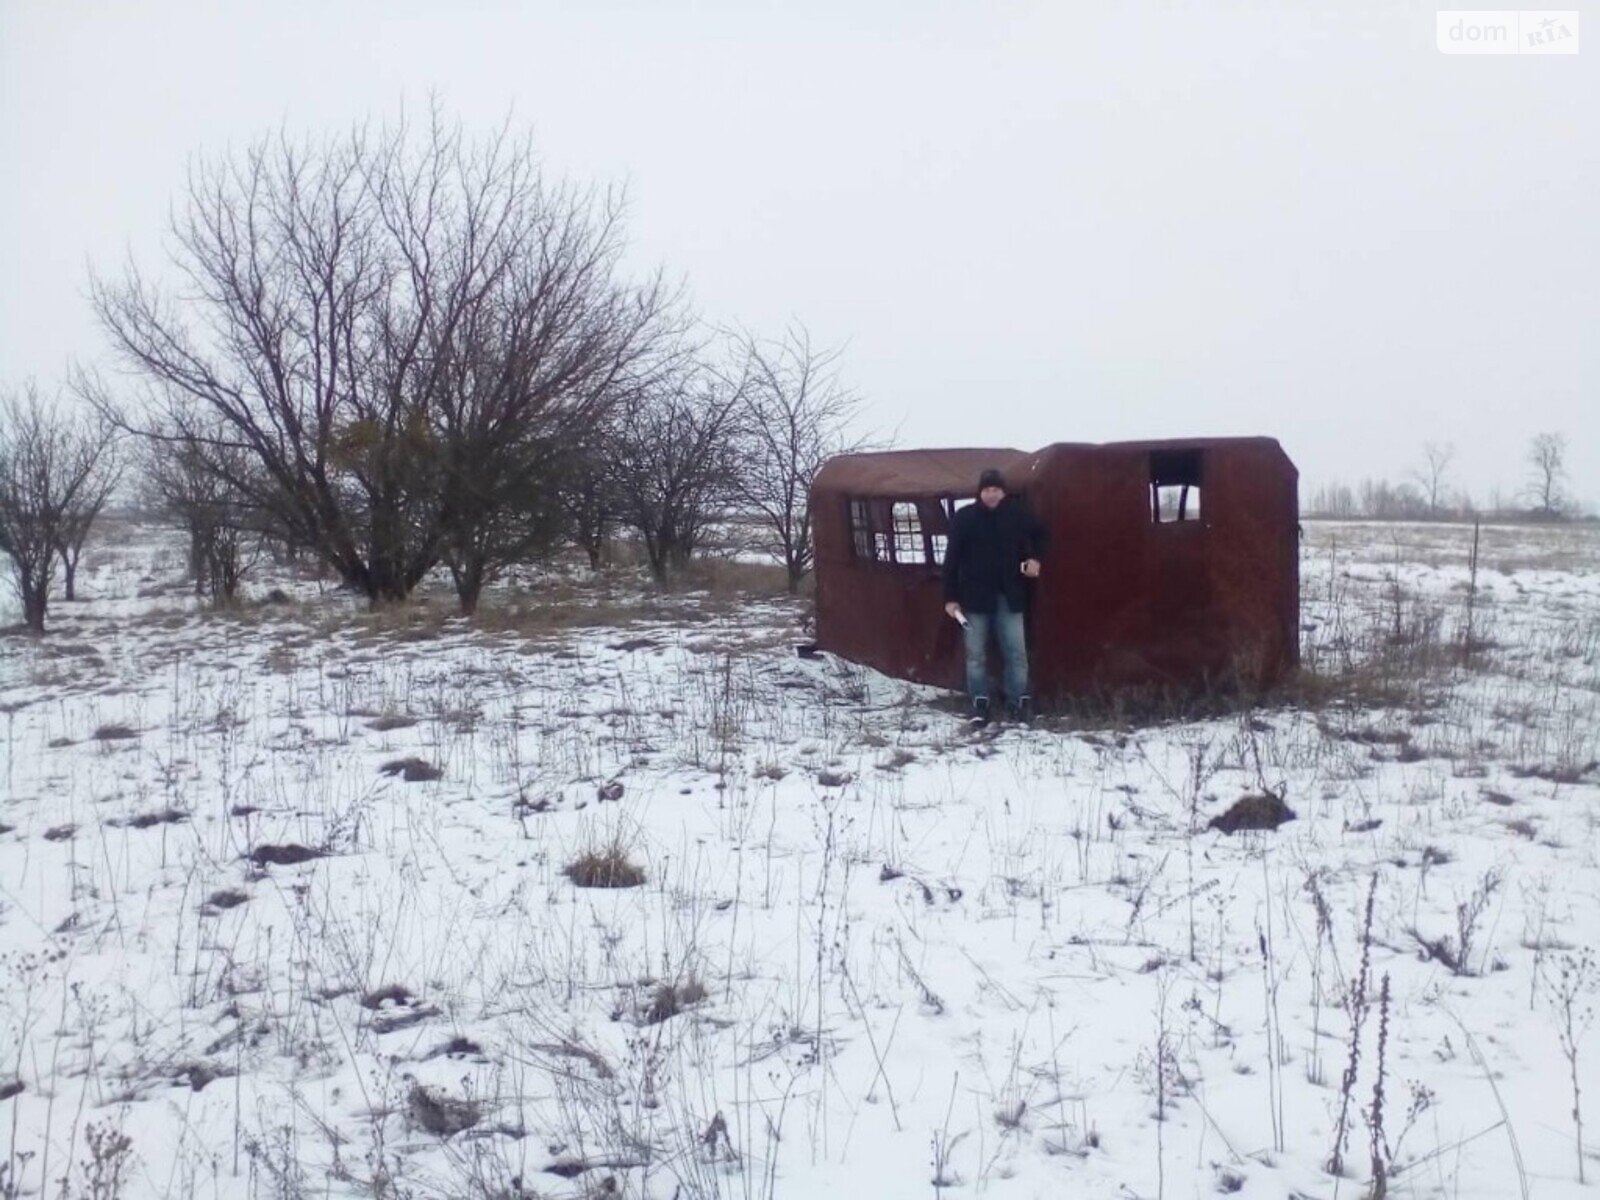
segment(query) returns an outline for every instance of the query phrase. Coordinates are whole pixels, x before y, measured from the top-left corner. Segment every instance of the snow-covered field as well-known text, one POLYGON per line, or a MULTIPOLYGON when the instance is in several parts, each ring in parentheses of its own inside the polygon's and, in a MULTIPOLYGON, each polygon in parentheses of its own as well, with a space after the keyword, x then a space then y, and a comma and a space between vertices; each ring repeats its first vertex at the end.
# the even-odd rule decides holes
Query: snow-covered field
POLYGON ((449 618, 447 599, 380 617, 316 583, 266 577, 289 601, 205 614, 185 595, 178 542, 152 529, 108 528, 46 640, 0 639, 0 1196, 753 1197, 1357 1197, 1375 1193, 1454 1197, 1581 1196, 1600 1178, 1600 1037, 1581 1040, 1596 994, 1600 904, 1600 530, 1486 529, 1475 589, 1469 589, 1469 528, 1308 524, 1303 567, 1305 684, 1247 713, 1139 724, 1086 714, 974 739, 939 697, 837 661, 796 657, 803 604, 703 592, 653 598, 633 581, 544 580, 490 597, 476 623, 449 618), (1239 798, 1272 791, 1298 814, 1275 832, 1224 835, 1207 823, 1239 798), (584 855, 599 872, 637 866, 637 887, 577 887, 584 855), (1573 1080, 1589 1110, 1581 1188, 1573 1080), (1343 1176, 1327 1171, 1343 1124, 1343 1176))

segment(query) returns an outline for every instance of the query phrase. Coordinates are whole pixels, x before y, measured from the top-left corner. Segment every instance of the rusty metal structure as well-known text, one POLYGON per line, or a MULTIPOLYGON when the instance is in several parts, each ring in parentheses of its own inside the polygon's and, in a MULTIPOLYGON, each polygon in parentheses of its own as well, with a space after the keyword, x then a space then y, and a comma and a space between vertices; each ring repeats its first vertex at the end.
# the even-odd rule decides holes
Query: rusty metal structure
POLYGON ((911 450, 839 456, 822 467, 811 492, 816 580, 816 631, 818 648, 913 682, 959 689, 963 681, 960 628, 943 613, 941 567, 951 516, 973 497, 980 470, 996 466, 1049 530, 1043 574, 1033 585, 1028 624, 1034 695, 1043 700, 1144 687, 1185 689, 1270 684, 1298 664, 1298 471, 1274 439, 1216 438, 1102 444, 1058 443, 1032 453, 1010 449, 911 450))

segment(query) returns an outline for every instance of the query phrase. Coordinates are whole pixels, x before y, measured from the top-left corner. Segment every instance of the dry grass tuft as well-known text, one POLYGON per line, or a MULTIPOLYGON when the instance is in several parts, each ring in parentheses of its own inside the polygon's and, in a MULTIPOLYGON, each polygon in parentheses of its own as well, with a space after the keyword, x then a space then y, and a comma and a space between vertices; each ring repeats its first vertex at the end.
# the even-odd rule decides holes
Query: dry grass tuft
POLYGON ((408 1097, 408 1107, 413 1121, 425 1131, 441 1137, 449 1137, 476 1126, 482 1117, 482 1106, 475 1101, 454 1098, 439 1089, 416 1083, 412 1087, 408 1097))
POLYGON ((275 674, 289 674, 296 670, 299 664, 295 651, 296 646, 286 643, 273 647, 262 660, 263 668, 275 674))
POLYGON ((680 1014, 687 1008, 705 1000, 709 994, 705 986, 696 978, 692 976, 681 984, 663 983, 656 987, 643 1014, 643 1021, 647 1024, 658 1024, 680 1014))
POLYGON ((622 630, 636 623, 668 621, 676 615, 672 607, 650 597, 618 594, 605 590, 564 588, 551 593, 508 603, 484 604, 474 618, 474 625, 487 632, 508 634, 530 639, 542 639, 571 629, 604 626, 622 630))
POLYGON ((1405 746, 1411 743, 1413 736, 1408 730, 1387 730, 1372 726, 1366 726, 1361 728, 1342 732, 1327 731, 1333 736, 1361 744, 1388 746, 1405 746))
POLYGON ((1509 769, 1512 775, 1518 778, 1537 778, 1548 782, 1562 784, 1576 784, 1584 782, 1586 776, 1600 772, 1600 761, 1592 761, 1584 764, 1573 763, 1557 764, 1511 765, 1509 769))
MULTIPOLYGON (((680 574, 673 584, 676 588, 703 591, 714 601, 727 601, 784 596, 788 594, 787 574, 783 566, 773 562, 747 562, 730 559, 703 558, 692 561, 680 574)), ((802 593, 810 591, 809 579, 802 584, 802 593)))
POLYGON ((577 887, 600 888, 627 888, 642 885, 646 873, 629 859, 627 848, 614 841, 608 846, 586 852, 565 867, 563 872, 577 887))
POLYGON ((1019 1098, 1002 1105, 994 1114, 994 1120, 999 1128, 1012 1132, 1021 1130, 1028 1107, 1026 1100, 1019 1098))
POLYGON ((371 1023, 371 1028, 374 1033, 381 1035, 415 1027, 441 1015, 441 1010, 436 1006, 430 1004, 418 1007, 400 1006, 390 1014, 376 1016, 371 1023))
POLYGON ((340 628, 354 627, 358 637, 364 639, 393 639, 408 643, 431 641, 442 635, 446 623, 455 615, 453 607, 444 596, 429 595, 426 591, 419 590, 407 601, 381 604, 341 615, 335 619, 340 628))

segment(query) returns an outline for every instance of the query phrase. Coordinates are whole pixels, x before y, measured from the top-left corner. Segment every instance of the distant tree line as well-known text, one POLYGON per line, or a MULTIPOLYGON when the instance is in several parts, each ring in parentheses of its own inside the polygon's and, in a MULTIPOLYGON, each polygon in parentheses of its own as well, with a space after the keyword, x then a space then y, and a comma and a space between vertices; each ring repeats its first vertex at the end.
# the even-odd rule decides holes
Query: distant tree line
POLYGON ((1354 485, 1337 483, 1320 486, 1312 492, 1304 511, 1308 517, 1422 521, 1443 520, 1561 521, 1581 518, 1585 515, 1572 499, 1567 470, 1567 442, 1563 434, 1548 431, 1531 438, 1524 459, 1524 484, 1513 493, 1493 492, 1483 504, 1450 484, 1450 469, 1455 458, 1452 444, 1426 443, 1421 461, 1405 480, 1365 479, 1354 485))
POLYGON ((624 202, 617 193, 550 181, 528 140, 506 131, 475 141, 434 113, 424 127, 362 127, 322 144, 300 144, 281 134, 192 169, 169 230, 174 284, 156 285, 133 264, 118 278, 92 277, 91 300, 124 373, 115 381, 81 371, 71 381, 76 415, 54 424, 38 399, 9 401, 0 418, 0 462, 10 503, 0 496, 0 547, 12 560, 30 626, 41 630, 52 555, 75 571, 84 503, 103 506, 112 472, 80 462, 88 447, 130 446, 138 498, 186 531, 195 589, 224 604, 263 557, 312 557, 376 605, 405 598, 434 569, 447 569, 463 612, 475 611, 485 586, 510 567, 578 546, 596 566, 608 560, 620 532, 633 535, 655 580, 665 582, 703 548, 716 522, 734 514, 753 524, 796 590, 812 565, 807 497, 814 473, 830 455, 850 448, 856 398, 838 381, 836 352, 815 348, 802 325, 773 338, 705 327, 661 274, 630 280, 622 271, 624 202))

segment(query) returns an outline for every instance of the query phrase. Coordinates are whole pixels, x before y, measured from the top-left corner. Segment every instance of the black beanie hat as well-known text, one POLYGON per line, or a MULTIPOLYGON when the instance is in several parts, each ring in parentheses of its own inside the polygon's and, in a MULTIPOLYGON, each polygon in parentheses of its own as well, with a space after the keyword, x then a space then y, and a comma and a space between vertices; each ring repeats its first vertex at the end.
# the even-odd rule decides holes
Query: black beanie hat
POLYGON ((1005 491, 1006 486, 1001 471, 995 468, 987 468, 982 471, 979 478, 978 487, 979 492, 988 487, 998 487, 1005 491))

